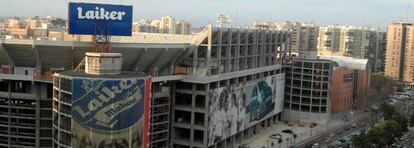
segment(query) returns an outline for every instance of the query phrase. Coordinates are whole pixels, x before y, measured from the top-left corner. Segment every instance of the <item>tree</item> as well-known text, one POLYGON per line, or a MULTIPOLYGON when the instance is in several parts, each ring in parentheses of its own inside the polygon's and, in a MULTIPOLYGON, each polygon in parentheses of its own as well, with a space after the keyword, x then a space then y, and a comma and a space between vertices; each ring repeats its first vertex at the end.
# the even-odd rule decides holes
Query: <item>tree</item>
POLYGON ((414 127, 414 113, 410 115, 410 127, 414 127))
POLYGON ((378 73, 373 73, 371 76, 371 89, 373 89, 375 93, 380 100, 385 100, 389 97, 387 96, 392 93, 395 85, 393 80, 389 77, 382 75, 384 74, 378 73))
POLYGON ((368 139, 371 143, 374 143, 378 145, 378 146, 385 145, 384 136, 386 132, 384 128, 384 123, 382 123, 374 127, 369 131, 367 135, 368 139))
POLYGON ((408 123, 407 117, 404 116, 395 109, 396 108, 386 103, 383 103, 380 107, 383 113, 384 118, 386 121, 390 121, 392 120, 397 122, 400 127, 400 128, 403 132, 407 131, 408 123))
POLYGON ((363 132, 359 135, 353 136, 352 138, 353 142, 353 146, 357 148, 368 148, 374 145, 375 143, 374 147, 385 147, 394 143, 395 142, 395 138, 401 137, 403 134, 403 132, 398 122, 394 120, 390 120, 386 122, 378 124, 374 127, 366 134, 363 132))
POLYGON ((380 73, 374 73, 372 74, 371 73, 370 83, 370 88, 367 89, 366 97, 365 95, 363 98, 356 98, 356 100, 355 104, 361 108, 365 108, 376 102, 382 102, 388 99, 388 95, 392 94, 393 90, 396 85, 392 79, 380 73))
POLYGON ((384 119, 388 121, 388 120, 392 119, 392 118, 396 113, 396 111, 394 107, 386 103, 382 103, 384 104, 381 104, 380 108, 383 113, 384 119))
POLYGON ((408 121, 407 117, 406 117, 403 115, 397 112, 397 113, 394 114, 392 118, 392 120, 396 121, 400 126, 400 129, 404 132, 408 131, 408 121))
POLYGON ((372 144, 370 140, 365 132, 363 132, 359 135, 355 135, 352 137, 353 145, 356 148, 367 148, 371 147, 372 144))
POLYGON ((385 133, 384 137, 384 141, 385 143, 390 145, 390 144, 394 143, 396 137, 401 137, 402 135, 402 131, 400 125, 400 124, 393 120, 389 120, 391 121, 386 122, 382 128, 384 128, 385 133))

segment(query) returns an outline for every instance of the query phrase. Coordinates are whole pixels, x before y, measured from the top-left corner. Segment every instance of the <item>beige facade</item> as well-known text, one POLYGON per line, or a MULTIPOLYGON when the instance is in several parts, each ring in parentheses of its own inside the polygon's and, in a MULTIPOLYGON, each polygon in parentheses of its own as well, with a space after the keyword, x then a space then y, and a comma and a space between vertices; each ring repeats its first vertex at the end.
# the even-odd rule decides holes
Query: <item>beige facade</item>
POLYGON ((153 25, 150 23, 154 22, 150 20, 141 20, 137 22, 133 22, 132 31, 132 32, 136 32, 151 33, 158 33, 159 31, 158 32, 159 27, 157 25, 153 25))
POLYGON ((328 55, 334 53, 340 53, 340 46, 341 34, 341 29, 337 26, 330 26, 326 27, 321 27, 319 28, 319 32, 317 44, 318 54, 324 55, 328 55))
POLYGON ((16 27, 20 25, 21 25, 21 23, 19 19, 20 18, 14 17, 12 19, 11 17, 8 21, 8 27, 16 27))
POLYGON ((40 28, 42 25, 42 23, 39 17, 37 16, 33 17, 32 17, 26 20, 27 24, 31 29, 40 28))
POLYGON ((191 24, 189 22, 180 20, 181 21, 177 21, 176 24, 176 34, 188 35, 191 34, 191 24))
POLYGON ((296 22, 285 22, 281 23, 277 23, 275 27, 279 30, 287 30, 292 32, 291 40, 292 42, 291 47, 292 51, 296 52, 299 51, 316 51, 317 39, 319 30, 319 26, 317 26, 313 24, 308 24, 296 22))
POLYGON ((176 25, 175 20, 173 17, 169 16, 164 16, 166 17, 162 17, 161 20, 160 29, 161 33, 174 34, 176 29, 176 25))
POLYGON ((370 28, 357 27, 349 26, 350 27, 333 25, 326 27, 320 27, 319 32, 318 43, 317 41, 318 54, 323 55, 349 56, 357 58, 368 58, 367 54, 371 48, 377 48, 376 46, 370 47, 370 42, 375 43, 377 40, 375 35, 379 32, 374 29, 370 28))
POLYGON ((387 41, 386 60, 385 71, 385 75, 390 77, 396 80, 405 81, 403 82, 413 83, 414 61, 414 23, 409 23, 397 22, 389 25, 388 28, 387 41))
POLYGON ((192 24, 187 21, 180 20, 176 21, 177 20, 173 17, 169 16, 165 16, 160 19, 162 20, 152 20, 149 24, 148 22, 147 28, 140 28, 143 29, 148 29, 153 30, 154 28, 157 33, 171 34, 175 34, 188 35, 192 34, 192 24))

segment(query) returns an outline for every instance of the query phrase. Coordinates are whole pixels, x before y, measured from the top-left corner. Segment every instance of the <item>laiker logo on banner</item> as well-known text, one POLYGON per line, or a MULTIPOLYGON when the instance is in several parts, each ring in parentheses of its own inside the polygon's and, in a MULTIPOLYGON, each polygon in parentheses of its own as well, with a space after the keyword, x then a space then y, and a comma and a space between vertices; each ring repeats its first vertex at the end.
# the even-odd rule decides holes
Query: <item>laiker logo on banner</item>
POLYGON ((144 111, 144 101, 145 83, 143 79, 117 80, 98 80, 76 79, 73 81, 75 86, 81 86, 73 88, 75 93, 80 95, 74 95, 72 104, 73 108, 72 114, 75 120, 82 124, 98 130, 107 131, 115 131, 127 128, 134 124, 143 117, 144 111))
POLYGON ((132 6, 120 5, 99 4, 87 3, 69 3, 69 14, 68 18, 69 22, 69 34, 92 35, 112 35, 127 36, 131 36, 132 28, 132 6), (98 30, 97 28, 105 28, 103 32, 98 30))
POLYGON ((88 19, 95 20, 93 19, 100 20, 118 20, 122 21, 123 17, 126 13, 125 11, 110 11, 112 12, 107 11, 103 8, 96 7, 96 11, 91 10, 84 13, 83 12, 83 8, 81 7, 79 7, 77 8, 78 12, 78 19, 88 19))
POLYGON ((72 108, 71 112, 72 118, 72 134, 71 143, 73 147, 121 147, 144 148, 148 148, 149 144, 150 114, 150 102, 152 78, 150 76, 146 77, 112 79, 90 78, 74 78, 72 81, 72 108))

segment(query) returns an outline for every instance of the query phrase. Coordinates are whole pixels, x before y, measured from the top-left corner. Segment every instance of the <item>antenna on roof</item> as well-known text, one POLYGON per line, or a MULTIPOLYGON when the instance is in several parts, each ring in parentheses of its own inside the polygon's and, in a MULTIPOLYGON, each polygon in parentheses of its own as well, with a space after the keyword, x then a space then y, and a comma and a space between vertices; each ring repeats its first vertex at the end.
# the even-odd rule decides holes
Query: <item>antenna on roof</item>
POLYGON ((410 3, 409 0, 407 0, 407 3, 405 8, 404 17, 404 22, 407 22, 408 20, 408 11, 411 6, 410 7, 410 3))
POLYGON ((236 7, 236 11, 235 22, 236 27, 238 24, 238 11, 236 7))

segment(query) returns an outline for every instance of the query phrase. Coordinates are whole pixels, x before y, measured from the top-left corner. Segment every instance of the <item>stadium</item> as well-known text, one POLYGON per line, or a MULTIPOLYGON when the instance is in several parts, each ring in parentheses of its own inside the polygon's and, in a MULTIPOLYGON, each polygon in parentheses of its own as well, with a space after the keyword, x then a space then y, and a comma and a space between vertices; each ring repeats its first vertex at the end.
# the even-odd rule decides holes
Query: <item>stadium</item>
MULTIPOLYGON (((126 75, 134 77, 146 77, 151 76, 151 93, 149 113, 149 132, 148 147, 234 147, 278 121, 283 107, 284 85, 284 73, 282 69, 282 63, 290 56, 290 32, 269 30, 230 28, 216 28, 209 25, 200 32, 194 35, 179 35, 148 33, 135 33, 130 37, 111 37, 111 52, 122 54, 122 70, 126 75), (254 110, 247 111, 246 109, 259 104, 250 104, 252 93, 260 89, 259 83, 268 85, 271 97, 267 96, 266 101, 274 103, 272 110, 260 111, 260 115, 253 115, 254 110), (225 102, 225 106, 217 107, 220 102, 225 102), (234 98, 245 98, 239 100, 234 98)), ((82 72, 85 68, 85 53, 90 51, 93 43, 85 42, 53 41, 43 40, 0 40, 0 55, 2 64, 0 76, 0 146, 23 147, 72 147, 76 131, 72 130, 73 105, 70 101, 72 93, 72 88, 75 83, 72 78, 74 72, 82 72)))

